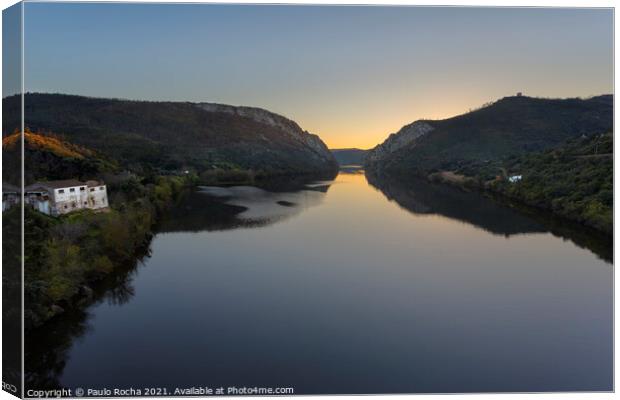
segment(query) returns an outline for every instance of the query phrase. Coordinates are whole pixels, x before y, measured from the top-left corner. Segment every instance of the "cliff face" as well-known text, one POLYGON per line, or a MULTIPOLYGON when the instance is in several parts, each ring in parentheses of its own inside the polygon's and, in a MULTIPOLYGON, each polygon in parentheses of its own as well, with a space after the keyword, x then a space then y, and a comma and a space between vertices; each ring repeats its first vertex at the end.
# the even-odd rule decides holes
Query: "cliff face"
POLYGON ((258 123, 267 125, 287 133, 294 139, 313 150, 319 158, 328 163, 333 163, 333 157, 327 147, 318 135, 312 134, 304 130, 295 122, 282 116, 260 108, 240 106, 235 106, 212 103, 197 103, 196 106, 201 109, 209 112, 224 113, 231 115, 250 119, 258 123))
MULTIPOLYGON (((215 169, 246 169, 272 174, 312 173, 337 170, 336 161, 320 138, 301 129, 297 123, 284 117, 259 108, 232 106, 208 103, 134 101, 113 99, 91 98, 79 96, 34 93, 25 95, 25 111, 26 127, 35 132, 53 132, 61 135, 71 142, 97 150, 127 166, 148 165, 159 170, 177 171, 191 168, 198 172, 215 169)), ((4 127, 19 126, 19 97, 13 96, 4 99, 4 127)), ((4 130, 5 136, 13 132, 4 130)))
POLYGON ((399 150, 408 146, 414 147, 417 140, 435 129, 428 123, 424 121, 416 121, 400 129, 397 133, 393 133, 381 144, 370 151, 366 159, 368 163, 378 163, 399 150))
POLYGON ((505 97, 486 107, 448 119, 429 121, 417 121, 404 127, 398 132, 389 136, 384 142, 373 149, 366 159, 366 167, 386 172, 423 174, 439 170, 455 170, 473 163, 486 163, 508 156, 543 150, 556 146, 571 138, 607 132, 613 130, 613 95, 605 95, 586 99, 546 99, 521 96, 505 97))

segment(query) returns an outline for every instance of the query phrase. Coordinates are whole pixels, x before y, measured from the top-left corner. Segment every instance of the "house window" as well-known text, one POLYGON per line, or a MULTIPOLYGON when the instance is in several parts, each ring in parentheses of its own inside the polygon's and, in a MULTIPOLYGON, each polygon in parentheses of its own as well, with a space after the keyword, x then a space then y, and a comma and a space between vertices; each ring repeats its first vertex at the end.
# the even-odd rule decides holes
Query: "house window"
POLYGON ((69 208, 68 207, 65 203, 64 208, 65 209, 69 208))
POLYGON ((104 190, 104 187, 100 187, 99 191, 100 190, 104 190))
POLYGON ((90 192, 94 192, 95 189, 94 188, 90 188, 90 192))
POLYGON ((85 189, 85 187, 80 187, 80 191, 84 191, 85 189))
POLYGON ((75 192, 75 188, 70 188, 70 192, 75 192))
POLYGON ((58 189, 58 193, 63 194, 64 193, 64 189, 60 189, 59 191, 58 189))
POLYGON ((89 204, 85 201, 84 204, 85 205, 89 204))

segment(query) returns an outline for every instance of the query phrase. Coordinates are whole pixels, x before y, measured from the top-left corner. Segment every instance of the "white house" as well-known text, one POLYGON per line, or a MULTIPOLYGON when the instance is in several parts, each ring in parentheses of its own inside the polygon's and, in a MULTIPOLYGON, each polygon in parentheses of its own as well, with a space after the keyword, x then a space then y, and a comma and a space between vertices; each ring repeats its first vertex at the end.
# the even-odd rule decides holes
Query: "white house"
POLYGON ((510 183, 515 183, 521 180, 522 179, 522 175, 512 175, 514 176, 510 176, 508 179, 510 183))
POLYGON ((56 181, 38 182, 25 188, 25 198, 26 202, 39 211, 48 214, 55 216, 82 209, 102 209, 108 207, 107 190, 104 182, 94 181, 83 182, 76 180, 60 180, 56 181))

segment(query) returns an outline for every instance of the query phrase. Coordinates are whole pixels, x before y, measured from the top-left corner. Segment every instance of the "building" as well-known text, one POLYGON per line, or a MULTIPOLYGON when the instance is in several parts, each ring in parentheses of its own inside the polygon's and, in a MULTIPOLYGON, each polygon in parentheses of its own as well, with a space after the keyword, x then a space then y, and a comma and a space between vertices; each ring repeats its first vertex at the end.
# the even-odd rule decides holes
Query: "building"
POLYGON ((93 180, 85 182, 77 180, 59 180, 57 181, 38 182, 25 187, 25 202, 37 210, 43 213, 56 216, 83 209, 103 209, 108 207, 107 191, 105 183, 93 180))
POLYGON ((512 175, 514 176, 510 176, 508 179, 510 183, 515 183, 521 181, 522 177, 522 175, 512 175))
POLYGON ((50 202, 49 195, 47 190, 41 187, 35 187, 32 185, 25 188, 24 202, 32 207, 36 210, 45 214, 51 214, 50 207, 50 202))
POLYGON ((16 186, 6 183, 2 183, 2 201, 3 199, 2 208, 3 212, 11 208, 16 205, 20 203, 20 189, 16 186))

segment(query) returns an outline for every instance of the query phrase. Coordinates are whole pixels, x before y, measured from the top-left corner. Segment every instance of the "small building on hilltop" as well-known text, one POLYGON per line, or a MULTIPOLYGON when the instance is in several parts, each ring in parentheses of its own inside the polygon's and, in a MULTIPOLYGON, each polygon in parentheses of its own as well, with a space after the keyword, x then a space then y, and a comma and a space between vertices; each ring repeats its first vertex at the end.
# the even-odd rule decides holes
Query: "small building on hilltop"
POLYGON ((57 181, 37 182, 25 188, 25 202, 37 210, 46 214, 56 216, 83 209, 90 209, 94 210, 108 208, 107 190, 106 186, 103 182, 93 181, 82 182, 78 180, 59 180, 57 181))

